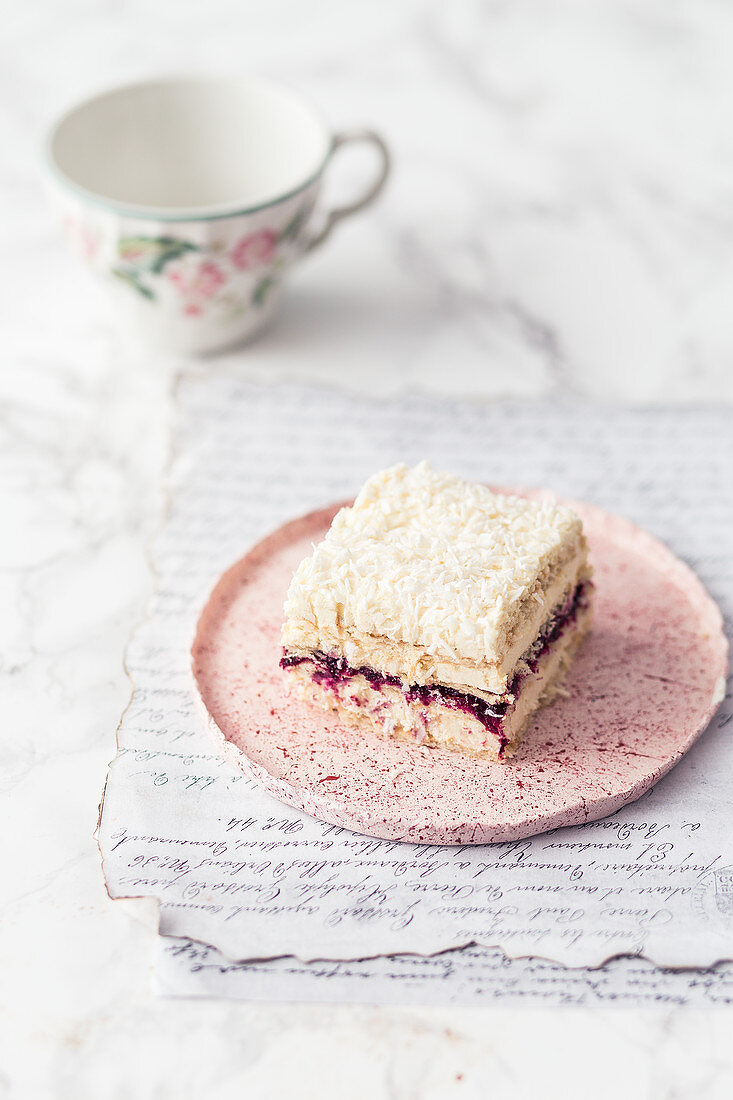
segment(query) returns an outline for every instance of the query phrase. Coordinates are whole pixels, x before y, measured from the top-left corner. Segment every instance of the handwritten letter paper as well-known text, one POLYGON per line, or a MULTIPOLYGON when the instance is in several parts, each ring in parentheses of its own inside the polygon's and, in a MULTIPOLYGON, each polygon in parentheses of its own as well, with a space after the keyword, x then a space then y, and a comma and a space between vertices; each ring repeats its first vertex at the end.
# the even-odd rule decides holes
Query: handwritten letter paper
POLYGON ((677 768, 639 802, 603 821, 514 843, 457 849, 408 845, 362 838, 283 806, 237 775, 213 753, 192 706, 187 651, 198 611, 218 574, 264 534, 288 518, 353 493, 373 470, 396 461, 429 458, 435 465, 480 481, 545 486, 626 515, 669 543, 697 571, 729 617, 733 604, 733 506, 729 483, 733 454, 729 424, 723 411, 627 410, 589 406, 505 405, 486 407, 415 398, 381 404, 304 386, 257 387, 224 375, 186 379, 181 387, 168 519, 154 553, 159 588, 127 655, 135 691, 119 732, 119 753, 111 769, 101 829, 105 873, 112 896, 153 895, 161 900, 161 932, 210 944, 232 959, 270 958, 280 955, 341 960, 410 952, 427 954, 471 943, 500 948, 510 956, 532 955, 574 966, 596 966, 615 954, 642 954, 665 966, 704 966, 733 955, 733 845, 730 840, 733 763, 731 708, 727 700, 707 734, 677 768))

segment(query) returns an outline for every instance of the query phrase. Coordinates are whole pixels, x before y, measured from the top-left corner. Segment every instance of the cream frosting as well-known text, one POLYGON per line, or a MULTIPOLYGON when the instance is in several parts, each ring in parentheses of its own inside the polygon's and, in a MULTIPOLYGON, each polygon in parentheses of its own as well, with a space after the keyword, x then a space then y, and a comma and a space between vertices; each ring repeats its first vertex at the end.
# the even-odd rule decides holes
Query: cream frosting
POLYGON ((587 579, 590 574, 584 553, 573 558, 543 590, 544 603, 540 605, 533 599, 525 615, 517 617, 513 629, 507 634, 500 660, 475 662, 432 656, 419 647, 387 638, 356 634, 344 627, 318 629, 301 620, 292 621, 282 633, 288 652, 304 655, 317 651, 341 654, 352 667, 367 666, 387 675, 396 675, 409 684, 444 684, 481 695, 496 695, 504 692, 521 657, 536 639, 540 629, 578 584, 587 579))
POLYGON ((487 487, 435 472, 425 461, 412 469, 400 464, 370 477, 353 504, 337 514, 325 538, 296 569, 286 598, 283 645, 296 648, 364 639, 386 639, 393 645, 420 650, 434 666, 447 660, 461 664, 501 666, 508 641, 522 618, 540 621, 547 613, 546 586, 557 587, 559 573, 570 584, 587 556, 581 523, 575 513, 549 499, 535 501, 492 493, 487 487))

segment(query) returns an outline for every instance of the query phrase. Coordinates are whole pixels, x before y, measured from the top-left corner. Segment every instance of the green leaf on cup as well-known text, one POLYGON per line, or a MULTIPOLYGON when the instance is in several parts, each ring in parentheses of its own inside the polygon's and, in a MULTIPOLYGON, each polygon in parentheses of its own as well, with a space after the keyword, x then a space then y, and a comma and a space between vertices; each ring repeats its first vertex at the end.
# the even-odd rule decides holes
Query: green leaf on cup
POLYGON ((304 206, 298 210, 290 221, 279 234, 279 241, 284 241, 296 238, 302 227, 308 215, 308 209, 304 206))
POLYGON ((167 236, 153 237, 138 236, 122 238, 118 241, 117 250, 120 258, 140 269, 155 274, 161 273, 167 264, 189 252, 200 251, 199 247, 187 241, 167 236))
POLYGON ((136 290, 137 293, 149 300, 155 300, 155 293, 148 287, 139 281, 139 277, 134 270, 117 267, 112 269, 112 274, 119 279, 136 290))
POLYGON ((263 306, 271 290, 276 284, 276 279, 269 275, 267 275, 258 282, 254 289, 252 296, 252 304, 259 308, 263 306))

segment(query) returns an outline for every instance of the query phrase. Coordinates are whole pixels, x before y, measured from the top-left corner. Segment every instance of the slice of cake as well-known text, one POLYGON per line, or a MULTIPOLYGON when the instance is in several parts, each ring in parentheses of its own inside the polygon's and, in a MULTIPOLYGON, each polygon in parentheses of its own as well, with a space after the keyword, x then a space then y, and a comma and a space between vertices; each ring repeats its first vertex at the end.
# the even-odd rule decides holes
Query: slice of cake
POLYGON ((281 666, 308 701, 337 710, 350 719, 375 724, 391 736, 502 760, 514 750, 532 713, 558 692, 561 679, 591 622, 591 586, 586 543, 578 515, 552 501, 494 494, 486 487, 433 471, 426 462, 411 469, 401 464, 370 477, 353 504, 337 513, 324 539, 296 569, 286 598, 281 666))

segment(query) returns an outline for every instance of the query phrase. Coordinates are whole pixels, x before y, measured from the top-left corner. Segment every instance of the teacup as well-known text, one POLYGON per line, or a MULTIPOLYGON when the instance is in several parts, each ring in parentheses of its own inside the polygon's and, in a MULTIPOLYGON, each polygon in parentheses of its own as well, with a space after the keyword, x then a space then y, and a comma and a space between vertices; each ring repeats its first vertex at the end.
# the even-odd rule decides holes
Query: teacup
POLYGON ((117 307, 124 307, 124 320, 157 346, 188 353, 210 353, 249 339, 264 326, 276 304, 283 280, 292 263, 324 241, 337 221, 371 204, 383 187, 389 171, 389 153, 382 139, 370 129, 331 134, 315 112, 291 91, 262 80, 202 78, 161 79, 117 88, 82 103, 61 118, 49 134, 48 155, 68 232, 86 262, 114 288, 117 307), (349 204, 318 214, 317 200, 325 168, 338 148, 353 142, 370 142, 380 155, 379 173, 363 194, 349 204))

